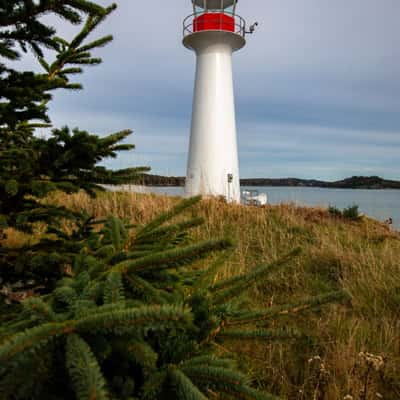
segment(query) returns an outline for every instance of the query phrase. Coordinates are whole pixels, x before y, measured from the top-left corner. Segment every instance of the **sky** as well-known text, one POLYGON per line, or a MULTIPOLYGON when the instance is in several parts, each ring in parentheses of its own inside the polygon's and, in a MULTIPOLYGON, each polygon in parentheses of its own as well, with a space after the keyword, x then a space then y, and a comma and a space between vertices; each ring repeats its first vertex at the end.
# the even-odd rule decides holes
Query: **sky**
MULTIPOLYGON (((400 0, 240 0, 236 11, 250 23, 260 22, 256 33, 247 37, 247 46, 233 56, 240 168, 242 178, 259 177, 292 177, 334 180, 356 175, 379 175, 389 179, 400 179, 400 0)), ((96 52, 105 60, 102 65, 91 69, 79 78, 86 89, 80 93, 57 92, 50 113, 55 126, 68 125, 102 135, 128 128, 135 130, 129 141, 136 145, 136 149, 106 164, 113 168, 148 165, 155 174, 184 176, 186 171, 195 67, 195 55, 182 46, 182 20, 192 12, 190 0, 120 0, 118 10, 98 29, 98 35, 112 33, 115 39, 112 44, 96 52)), ((74 28, 61 26, 61 36, 71 36, 74 28)))

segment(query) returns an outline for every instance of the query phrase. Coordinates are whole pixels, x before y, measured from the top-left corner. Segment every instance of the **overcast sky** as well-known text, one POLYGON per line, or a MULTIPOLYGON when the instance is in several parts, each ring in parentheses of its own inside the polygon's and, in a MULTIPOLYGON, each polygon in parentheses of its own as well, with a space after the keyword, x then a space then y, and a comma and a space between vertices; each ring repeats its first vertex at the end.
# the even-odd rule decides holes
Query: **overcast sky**
MULTIPOLYGON (((257 33, 249 37, 247 47, 234 55, 234 74, 241 177, 286 177, 317 178, 333 180, 353 175, 379 175, 389 178, 400 179, 400 0, 239 0, 237 12, 249 22, 259 21, 257 33)), ((135 130, 131 139, 137 149, 108 164, 114 167, 149 165, 156 174, 185 175, 190 125, 192 96, 195 67, 195 55, 181 45, 182 19, 191 12, 190 0, 120 0, 118 9, 102 26, 98 33, 112 33, 116 39, 112 44, 98 52, 104 59, 103 65, 90 70, 80 78, 86 89, 81 93, 58 93, 51 107, 51 115, 56 126, 67 124, 102 135, 126 128, 135 130)), ((63 28, 67 36, 72 30, 63 28)))

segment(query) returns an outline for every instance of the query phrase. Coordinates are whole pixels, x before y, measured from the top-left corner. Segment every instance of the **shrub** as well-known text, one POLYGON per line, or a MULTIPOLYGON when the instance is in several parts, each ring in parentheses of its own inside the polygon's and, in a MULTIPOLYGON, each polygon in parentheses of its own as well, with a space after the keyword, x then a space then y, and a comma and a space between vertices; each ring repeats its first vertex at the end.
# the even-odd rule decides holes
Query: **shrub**
POLYGON ((333 216, 334 217, 341 217, 342 215, 342 211, 335 206, 329 206, 328 210, 329 214, 333 216))
POLYGON ((353 205, 348 207, 341 210, 334 206, 329 206, 328 211, 331 216, 338 218, 342 218, 356 221, 360 219, 361 219, 362 215, 359 212, 359 206, 357 205, 353 205))
POLYGON ((361 216, 359 212, 359 206, 357 205, 352 205, 354 206, 350 206, 344 209, 343 210, 342 214, 344 218, 352 220, 358 220, 362 217, 361 216))

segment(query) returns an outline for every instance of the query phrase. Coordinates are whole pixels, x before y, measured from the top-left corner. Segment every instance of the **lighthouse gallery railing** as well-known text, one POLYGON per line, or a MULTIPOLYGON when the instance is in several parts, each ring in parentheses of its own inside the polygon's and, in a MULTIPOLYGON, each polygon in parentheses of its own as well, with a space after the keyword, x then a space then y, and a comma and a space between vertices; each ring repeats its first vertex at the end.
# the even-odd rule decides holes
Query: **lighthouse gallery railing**
POLYGON ((183 24, 183 36, 185 37, 194 33, 206 30, 221 31, 230 31, 239 35, 245 38, 246 32, 246 23, 243 18, 236 14, 230 13, 225 11, 225 12, 214 13, 208 12, 207 15, 214 15, 212 18, 213 26, 212 28, 196 29, 196 22, 198 18, 206 14, 203 12, 195 13, 190 15, 184 19, 183 24), (227 16, 233 18, 233 31, 229 29, 226 29, 226 22, 223 16, 227 16))

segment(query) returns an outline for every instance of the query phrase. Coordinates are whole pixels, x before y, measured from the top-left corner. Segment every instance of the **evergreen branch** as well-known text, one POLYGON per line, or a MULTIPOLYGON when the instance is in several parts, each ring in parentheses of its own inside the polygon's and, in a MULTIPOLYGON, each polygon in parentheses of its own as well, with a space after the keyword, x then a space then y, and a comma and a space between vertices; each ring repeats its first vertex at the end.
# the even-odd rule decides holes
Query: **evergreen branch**
POLYGON ((135 238, 140 239, 143 235, 147 234, 160 226, 164 223, 176 216, 182 213, 183 211, 197 203, 201 200, 201 196, 196 196, 198 197, 193 197, 188 199, 184 199, 171 210, 167 212, 161 214, 151 222, 138 231, 135 238))
POLYGON ((15 334, 25 330, 31 328, 34 321, 25 319, 21 319, 23 320, 16 320, 18 321, 13 320, 2 324, 0 330, 0 344, 1 344, 12 338, 15 334))
POLYGON ((104 16, 108 10, 95 3, 85 0, 63 0, 62 2, 55 0, 49 0, 47 1, 41 1, 35 4, 31 1, 23 1, 24 5, 13 9, 7 16, 0 16, 0 26, 4 27, 7 26, 16 25, 20 28, 15 32, 20 33, 31 33, 30 30, 34 31, 30 35, 35 37, 39 36, 36 31, 41 29, 42 42, 49 38, 49 33, 50 29, 41 23, 38 22, 38 18, 49 12, 57 14, 74 24, 79 23, 81 19, 78 12, 82 12, 88 14, 99 17, 104 16))
POLYGON ((162 237, 170 237, 173 235, 187 230, 201 225, 204 223, 204 219, 200 217, 195 218, 172 225, 155 229, 147 233, 143 234, 137 239, 135 240, 135 244, 141 244, 151 242, 153 241, 158 242, 164 238, 162 237))
MULTIPOLYGON (((134 255, 139 255, 139 253, 143 253, 143 257, 147 254, 151 254, 157 252, 159 252, 172 249, 173 248, 177 246, 171 246, 167 244, 161 243, 163 244, 156 243, 152 243, 150 244, 138 244, 134 246, 135 251, 131 252, 128 252, 127 255, 133 254, 134 255)), ((129 257, 127 258, 131 258, 133 257, 129 257)))
POLYGON ((100 367, 88 344, 76 334, 72 334, 67 338, 66 349, 66 365, 74 387, 78 400, 108 400, 109 398, 106 389, 106 382, 101 372, 100 367))
POLYGON ((245 375, 223 368, 193 367, 195 368, 183 368, 182 371, 194 382, 200 387, 207 387, 211 388, 219 393, 225 394, 232 398, 244 400, 279 400, 275 396, 257 391, 248 386, 248 379, 245 375))
MULTIPOLYGON (((98 315, 96 316, 107 314, 114 313, 127 310, 125 303, 119 303, 117 304, 104 304, 96 308, 91 312, 91 316, 98 315)), ((86 319, 87 315, 87 314, 83 316, 81 317, 86 319)), ((130 309, 135 308, 136 310, 136 307, 133 307, 130 309)))
POLYGON ((75 67, 77 68, 72 67, 70 68, 66 68, 61 71, 61 72, 63 75, 74 74, 79 74, 83 72, 83 69, 81 68, 75 67))
POLYGON ((68 286, 61 286, 55 290, 53 295, 55 300, 66 305, 70 308, 73 307, 74 304, 78 297, 77 291, 73 288, 68 286))
POLYGON ((0 17, 0 26, 3 27, 19 24, 26 22, 30 19, 32 19, 35 17, 39 17, 40 15, 52 10, 54 6, 54 2, 41 2, 36 6, 31 8, 29 13, 26 12, 26 9, 22 8, 19 12, 16 12, 6 17, 0 17))
POLYGON ((174 395, 174 399, 179 400, 207 400, 207 398, 193 383, 183 372, 173 366, 168 369, 168 374, 167 376, 173 389, 174 395))
POLYGON ((76 59, 70 60, 65 63, 65 64, 84 65, 92 66, 101 64, 102 63, 102 59, 100 58, 86 58, 88 59, 82 58, 78 58, 76 59))
POLYGON ((81 15, 76 11, 72 8, 64 5, 59 8, 53 10, 54 13, 63 19, 64 19, 69 22, 76 25, 80 23, 81 23, 81 15))
POLYGON ((163 330, 170 327, 186 326, 191 323, 191 314, 189 310, 181 306, 169 305, 154 306, 143 306, 139 308, 112 312, 106 312, 98 314, 94 314, 75 322, 74 324, 77 332, 104 333, 113 333, 117 335, 122 335, 132 332, 144 332, 147 330, 163 330))
MULTIPOLYGON (((93 300, 89 299, 80 299, 76 301, 71 309, 73 317, 76 319, 86 317, 89 313, 96 312, 97 309, 96 304, 93 300)), ((118 308, 122 309, 123 305, 118 308)))
POLYGON ((0 56, 8 59, 12 61, 18 60, 20 57, 20 55, 15 51, 9 48, 8 48, 0 43, 0 56))
POLYGON ((145 369, 152 370, 156 369, 157 365, 158 355, 149 344, 143 341, 135 341, 128 344, 127 350, 132 357, 135 362, 140 365, 145 369))
MULTIPOLYGON (((9 15, 0 17, 0 26, 2 27, 21 24, 25 24, 36 19, 47 12, 56 12, 64 5, 57 0, 50 0, 48 1, 41 1, 36 5, 31 2, 28 12, 26 1, 24 6, 19 8, 9 15)), ((87 14, 92 14, 102 16, 106 13, 106 9, 93 2, 86 0, 64 0, 63 3, 67 4, 76 9, 87 14)))
POLYGON ((140 398, 144 400, 149 400, 165 398, 162 395, 163 388, 165 387, 165 382, 167 378, 168 371, 166 369, 160 370, 162 371, 152 373, 144 383, 142 388, 142 392, 143 396, 140 398))
POLYGON ((86 0, 64 0, 66 4, 70 5, 72 7, 84 12, 92 15, 96 15, 102 17, 107 13, 107 9, 93 2, 86 0))
POLYGON ((300 249, 296 249, 280 259, 269 264, 260 266, 250 273, 238 276, 221 282, 210 289, 213 293, 212 296, 215 304, 221 304, 228 301, 237 296, 254 284, 262 279, 267 275, 285 265, 295 257, 300 254, 300 249))
POLYGON ((103 238, 102 242, 105 244, 111 244, 116 252, 120 252, 124 246, 128 238, 128 231, 125 226, 125 224, 118 218, 111 216, 107 218, 104 228, 101 232, 103 234, 103 238))
POLYGON ((220 381, 224 384, 234 385, 245 384, 249 384, 249 379, 246 375, 236 371, 229 369, 219 367, 197 366, 191 367, 181 367, 181 369, 185 374, 196 382, 205 380, 207 376, 210 377, 209 383, 214 383, 220 381))
POLYGON ((111 272, 107 277, 106 281, 104 285, 104 289, 103 300, 105 304, 114 304, 122 302, 125 300, 124 291, 121 274, 117 272, 111 272))
POLYGON ((89 44, 82 46, 79 49, 79 51, 84 52, 97 48, 103 47, 112 41, 113 41, 113 37, 112 35, 108 35, 101 38, 89 43, 89 44))
POLYGON ((55 313, 53 311, 50 306, 41 299, 37 297, 31 297, 23 302, 24 312, 26 314, 30 314, 31 317, 33 317, 41 322, 45 322, 54 321, 55 317, 55 313))
POLYGON ((62 45, 64 47, 62 48, 67 48, 69 46, 69 42, 66 40, 60 37, 56 36, 55 38, 54 36, 54 41, 57 43, 62 45))
MULTIPOLYGON (((75 74, 83 72, 81 68, 64 68, 67 64, 80 65, 98 65, 103 61, 99 58, 93 58, 89 51, 95 48, 104 46, 113 40, 111 35, 105 36, 79 48, 81 44, 100 22, 115 9, 115 5, 107 9, 93 4, 98 8, 97 12, 93 11, 89 17, 81 30, 70 43, 63 39, 58 37, 53 40, 62 46, 57 58, 51 66, 44 62, 43 58, 39 56, 39 61, 48 73, 48 79, 53 82, 59 77, 67 79, 66 74, 75 74)), ((73 84, 66 82, 59 86, 71 90, 81 89, 81 85, 73 84)), ((62 8, 60 12, 64 15, 72 12, 67 8, 62 8)), ((68 19, 73 20, 72 13, 68 19)), ((77 17, 80 18, 78 13, 77 17)), ((79 2, 81 0, 75 0, 79 2)))
POLYGON ((112 147, 115 146, 123 140, 129 137, 133 132, 131 129, 127 129, 120 131, 110 134, 105 137, 100 138, 100 142, 104 148, 110 148, 114 150, 116 148, 112 147))
MULTIPOLYGON (((72 40, 71 45, 72 48, 77 48, 96 27, 111 13, 116 9, 116 4, 112 4, 112 5, 103 10, 102 14, 93 15, 93 13, 89 17, 80 33, 72 40)), ((68 0, 71 1, 81 1, 79 0, 68 0)))
POLYGON ((59 59, 62 60, 67 63, 72 63, 76 60, 78 61, 81 59, 90 59, 91 57, 91 53, 89 52, 83 52, 78 49, 72 48, 71 48, 63 54, 59 55, 59 59))
POLYGON ((11 360, 15 357, 28 350, 35 350, 43 346, 55 337, 73 332, 73 326, 71 321, 60 323, 49 323, 41 325, 40 326, 28 329, 23 332, 18 333, 7 340, 0 345, 0 363, 5 363, 11 360))
MULTIPOLYGON (((153 249, 150 249, 146 250, 141 250, 128 252, 124 255, 126 260, 130 259, 131 260, 141 258, 149 255, 153 253, 154 251, 153 249)), ((162 250, 164 246, 160 246, 159 250, 162 250)))
POLYGON ((165 304, 167 295, 158 290, 152 285, 147 281, 134 274, 130 275, 126 275, 125 278, 132 287, 135 292, 138 291, 142 294, 141 295, 147 299, 151 299, 153 303, 160 304, 165 304))
POLYGON ((76 332, 79 333, 112 333, 118 335, 122 335, 132 332, 144 332, 148 330, 163 330, 169 327, 173 328, 190 325, 192 316, 189 310, 181 306, 167 305, 160 306, 144 306, 134 309, 112 311, 107 311, 93 314, 77 320, 70 320, 60 323, 55 322, 43 324, 37 327, 31 328, 19 333, 4 341, 0 346, 0 363, 9 361, 20 354, 29 350, 31 351, 41 347, 56 337, 62 335, 68 335, 76 332))
POLYGON ((241 312, 235 315, 226 322, 226 326, 243 325, 268 320, 278 316, 286 316, 295 315, 305 311, 314 309, 326 304, 342 300, 347 296, 343 291, 337 291, 309 298, 292 304, 288 304, 270 307, 269 309, 249 312, 241 312))
POLYGON ((228 248, 232 246, 232 242, 227 239, 221 239, 219 240, 211 240, 196 244, 176 249, 158 252, 148 256, 143 257, 133 261, 127 260, 115 265, 112 269, 114 271, 119 271, 123 274, 126 274, 134 272, 159 271, 165 269, 186 265, 194 261, 205 257, 214 251, 220 251, 228 248))
POLYGON ((49 64, 47 63, 43 57, 37 57, 38 60, 40 64, 46 72, 49 72, 50 68, 49 64))
POLYGON ((225 330, 219 331, 215 338, 219 339, 226 340, 255 340, 272 341, 291 340, 296 339, 302 337, 299 333, 293 330, 284 329, 269 331, 271 330, 260 329, 255 330, 225 330))

